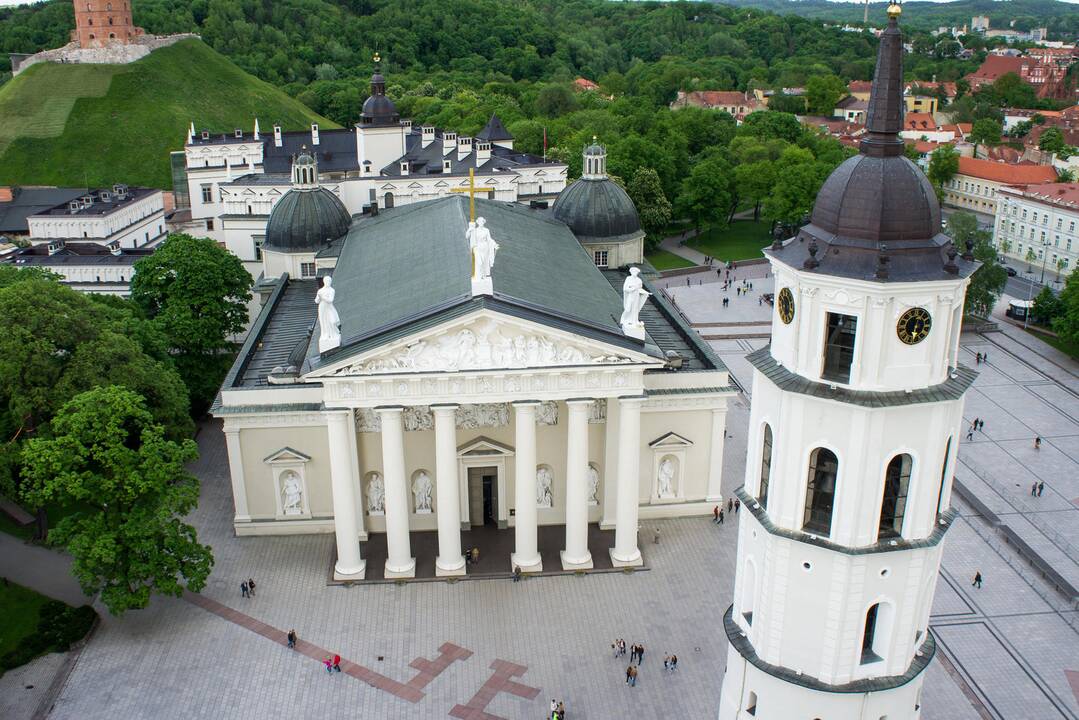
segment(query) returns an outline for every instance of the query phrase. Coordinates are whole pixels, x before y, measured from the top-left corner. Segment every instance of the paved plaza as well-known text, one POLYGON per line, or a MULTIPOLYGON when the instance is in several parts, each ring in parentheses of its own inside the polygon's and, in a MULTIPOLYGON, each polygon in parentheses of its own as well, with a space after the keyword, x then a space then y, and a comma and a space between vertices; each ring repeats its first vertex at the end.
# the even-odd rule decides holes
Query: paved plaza
MULTIPOLYGON (((231 526, 232 504, 223 436, 216 425, 205 424, 199 434, 202 501, 192 520, 213 549, 217 565, 201 597, 155 598, 150 608, 116 619, 106 616, 79 658, 52 709, 52 719, 252 717, 542 718, 552 697, 564 700, 571 718, 715 718, 727 647, 721 621, 733 590, 736 526, 732 520, 717 528, 708 518, 644 521, 642 549, 649 567, 645 571, 531 578, 516 584, 507 579, 344 586, 327 584, 334 536, 235 538, 231 526), (636 689, 624 684, 625 659, 613 659, 609 646, 616 636, 645 645, 645 659, 636 689), (320 660, 334 652, 343 656, 342 673, 327 674, 320 660), (238 584, 249 576, 257 580, 257 597, 241 599, 238 584), (661 660, 668 651, 680 656, 677 673, 664 674, 661 660), (294 627, 302 640, 295 652, 284 647, 284 633, 294 627), (662 543, 649 540, 658 526, 662 543)), ((948 534, 931 624, 941 651, 927 673, 923 717, 930 720, 1079 718, 1079 616, 971 506, 956 498, 961 515, 948 534), (971 588, 970 579, 980 569, 985 587, 971 588)), ((1005 523, 1074 581, 1079 512, 1079 407, 1067 369, 1039 361, 1006 334, 964 337, 964 361, 972 365, 974 351, 991 354, 967 400, 967 416, 985 419, 985 430, 962 444, 958 480, 1005 523), (1041 498, 1028 495, 1034 479, 1047 484, 1041 498), (1043 437, 1041 450, 1032 449, 1035 435, 1043 437)), ((724 473, 725 494, 742 483, 749 397, 732 401, 724 473)), ((745 354, 767 342, 753 337, 712 341, 742 387, 750 387, 745 354)), ((18 694, 26 676, 0 680, 0 694, 18 694)), ((740 298, 751 312, 757 299, 740 298)))

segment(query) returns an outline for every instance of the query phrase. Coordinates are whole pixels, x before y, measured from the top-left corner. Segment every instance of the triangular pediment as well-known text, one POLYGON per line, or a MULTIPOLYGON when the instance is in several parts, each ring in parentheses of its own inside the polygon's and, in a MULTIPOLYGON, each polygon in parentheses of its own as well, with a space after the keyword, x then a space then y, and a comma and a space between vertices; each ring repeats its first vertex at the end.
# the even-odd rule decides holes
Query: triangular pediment
POLYGON ((480 436, 458 447, 458 457, 481 456, 512 456, 514 452, 513 448, 509 446, 490 439, 483 436, 480 436))
POLYGON ((435 182, 435 187, 441 188, 445 187, 449 187, 449 184, 444 181, 439 180, 436 184, 435 182))
POLYGON ((423 188, 421 184, 417 182, 413 182, 407 186, 410 189, 416 189, 423 188))
POLYGON ((652 448, 680 448, 689 447, 693 445, 691 441, 673 432, 669 432, 647 444, 652 448))
POLYGON ((311 460, 310 456, 286 446, 264 458, 264 462, 268 464, 282 464, 303 463, 311 460))
POLYGON ((330 364, 311 373, 311 377, 340 376, 371 376, 419 373, 625 365, 657 362, 654 358, 643 353, 525 320, 485 310, 457 319, 330 364))

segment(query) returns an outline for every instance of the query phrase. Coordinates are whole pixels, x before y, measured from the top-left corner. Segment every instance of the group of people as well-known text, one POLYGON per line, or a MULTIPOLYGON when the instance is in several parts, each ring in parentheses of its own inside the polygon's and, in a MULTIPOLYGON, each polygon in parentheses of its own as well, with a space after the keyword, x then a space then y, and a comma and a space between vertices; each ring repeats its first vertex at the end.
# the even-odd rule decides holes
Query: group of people
POLYGON ((1031 496, 1041 497, 1044 489, 1044 481, 1034 481, 1031 488, 1031 496))
POLYGON ((971 423, 966 438, 969 441, 973 440, 973 436, 974 432, 979 431, 984 431, 984 421, 979 418, 975 418, 971 423))
POLYGON ((552 699, 550 706, 550 720, 565 720, 565 710, 564 701, 552 699))
POLYGON ((976 364, 980 364, 984 363, 988 361, 988 353, 977 352, 976 355, 976 364))
MULTIPOLYGON (((716 505, 713 510, 713 522, 716 524, 723 524, 725 517, 724 510, 721 505, 716 505)), ((739 512, 741 503, 739 499, 735 498, 729 498, 727 504, 727 514, 739 512)))
POLYGON ((241 582, 241 597, 247 598, 254 597, 255 595, 256 584, 252 577, 247 580, 241 582))
MULTIPOLYGON (((644 645, 638 643, 628 647, 630 660, 625 672, 625 683, 631 687, 635 687, 640 667, 643 663, 645 651, 644 645)), ((626 656, 627 645, 624 639, 619 638, 612 642, 611 646, 615 659, 626 656)), ((664 669, 670 673, 677 669, 678 661, 677 655, 669 653, 664 658, 664 669)))
POLYGON ((324 658, 323 663, 326 668, 327 673, 341 672, 341 657, 336 653, 335 655, 324 658))

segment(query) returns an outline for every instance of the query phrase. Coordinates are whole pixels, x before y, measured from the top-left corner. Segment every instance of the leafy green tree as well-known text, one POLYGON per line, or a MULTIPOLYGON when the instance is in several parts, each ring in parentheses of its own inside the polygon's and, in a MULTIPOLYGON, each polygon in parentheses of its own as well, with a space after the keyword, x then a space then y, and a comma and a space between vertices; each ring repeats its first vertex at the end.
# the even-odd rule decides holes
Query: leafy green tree
POLYGON ((728 162, 721 158, 713 156, 696 164, 684 182, 680 199, 682 212, 691 219, 698 233, 706 225, 724 226, 732 203, 732 196, 730 184, 731 168, 728 162))
POLYGON ((554 118, 565 114, 575 109, 577 104, 573 90, 566 84, 550 84, 543 87, 538 96, 536 102, 537 111, 544 116, 554 118))
POLYGON ((985 118, 974 121, 969 138, 974 144, 999 145, 1001 141, 1002 127, 1000 123, 990 118, 985 118))
POLYGON ((155 424, 140 395, 118 386, 106 386, 82 393, 66 404, 53 422, 54 437, 31 439, 24 453, 24 473, 29 486, 27 496, 37 505, 60 503, 80 507, 79 511, 62 519, 54 530, 53 541, 63 544, 74 558, 73 571, 85 593, 98 594, 111 613, 118 616, 127 610, 146 607, 153 592, 179 597, 185 588, 197 592, 203 588, 214 561, 209 547, 199 544, 195 529, 181 521, 198 503, 198 480, 183 467, 198 457, 194 441, 174 442, 166 439, 162 427, 155 424))
POLYGON ((775 166, 772 161, 765 159, 750 163, 738 165, 735 169, 735 180, 737 184, 740 196, 750 200, 754 203, 754 222, 759 220, 762 203, 771 193, 776 184, 775 166))
POLYGON ((1054 319, 1060 315, 1063 310, 1063 303, 1049 287, 1044 287, 1035 298, 1032 310, 1032 314, 1035 322, 1046 325, 1051 324, 1054 319))
POLYGON ((1069 275, 1059 296, 1060 308, 1059 313, 1052 322, 1053 329, 1061 338, 1070 343, 1079 343, 1079 273, 1074 272, 1069 275))
POLYGON ((1066 142, 1062 131, 1056 127, 1048 127, 1041 135, 1038 140, 1038 146, 1040 150, 1053 153, 1062 159, 1067 159, 1070 155, 1074 153, 1074 148, 1070 147, 1066 142))
POLYGON ((162 331, 175 357, 177 366, 190 392, 194 411, 201 412, 208 406, 230 362, 228 352, 233 346, 228 337, 243 332, 248 318, 247 303, 250 299, 251 278, 237 257, 208 238, 196 238, 183 234, 173 234, 153 254, 136 262, 130 295, 162 331))
POLYGON ((642 226, 648 235, 650 244, 658 243, 659 239, 656 234, 670 223, 672 214, 672 206, 664 194, 659 177, 652 168, 641 167, 636 171, 627 188, 627 192, 637 209, 642 226))
POLYGON ((952 145, 942 145, 931 153, 929 162, 927 175, 932 184, 937 188, 939 193, 941 188, 955 176, 959 168, 959 154, 952 145))
POLYGON ((1032 247, 1028 247, 1028 248, 1025 254, 1025 259, 1028 264, 1028 272, 1032 272, 1032 265, 1037 259, 1037 255, 1035 251, 1032 247))
POLYGON ((790 95, 778 93, 769 98, 768 107, 771 111, 801 115, 806 113, 806 100, 805 96, 790 95))
POLYGON ((812 76, 806 83, 806 104, 809 112, 818 115, 831 116, 838 102, 846 93, 847 86, 840 78, 832 74, 812 76))
POLYGON ((791 226, 799 225, 810 213, 821 186, 833 168, 830 164, 816 161, 808 150, 796 146, 785 149, 774 165, 774 175, 776 181, 770 194, 764 201, 763 208, 764 215, 773 221, 791 226))
POLYGON ((1007 272, 997 261, 997 249, 993 246, 991 233, 978 227, 977 220, 973 213, 965 212, 955 212, 948 218, 947 232, 960 252, 964 253, 968 247, 972 248, 973 256, 981 265, 972 276, 966 292, 965 309, 967 314, 987 318, 1005 286, 1007 279, 1007 272))
POLYGON ((1075 182, 1076 178, 1075 171, 1071 169, 1058 169, 1057 182, 1062 183, 1070 183, 1075 182))
POLYGON ((798 141, 802 134, 803 129, 800 123, 794 115, 788 113, 768 111, 757 111, 750 114, 744 118, 743 123, 738 129, 738 134, 764 139, 778 139, 793 143, 798 141))

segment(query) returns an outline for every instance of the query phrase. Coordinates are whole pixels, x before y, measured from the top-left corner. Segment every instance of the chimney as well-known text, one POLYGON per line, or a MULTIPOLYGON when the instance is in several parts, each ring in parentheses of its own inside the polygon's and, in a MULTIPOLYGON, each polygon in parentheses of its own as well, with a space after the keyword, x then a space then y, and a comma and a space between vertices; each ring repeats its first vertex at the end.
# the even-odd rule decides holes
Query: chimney
POLYGON ((210 132, 207 130, 203 130, 201 134, 201 137, 203 141, 208 141, 210 138, 210 132))
POLYGON ((421 147, 425 148, 433 142, 435 137, 435 126, 422 126, 421 147))
POLYGON ((260 130, 258 118, 256 116, 254 123, 254 131, 253 136, 256 141, 261 139, 260 134, 260 130))
POLYGON ((491 142, 484 140, 477 140, 475 144, 476 154, 476 165, 479 166, 490 160, 491 156, 491 142))
POLYGON ((454 132, 443 132, 443 155, 447 154, 453 151, 457 143, 457 134, 454 132))
POLYGON ((195 129, 193 121, 190 124, 187 136, 187 144, 194 144, 195 129))
POLYGON ((315 146, 319 145, 319 129, 317 123, 312 123, 311 128, 311 135, 312 145, 315 146))
POLYGON ((64 250, 65 246, 65 243, 63 239, 57 239, 51 240, 48 244, 48 252, 49 256, 55 255, 64 250))
POLYGON ((274 145, 279 148, 283 146, 281 127, 278 123, 273 126, 274 140, 274 145))
POLYGON ((243 137, 243 132, 242 128, 235 128, 234 131, 234 137, 238 139, 242 139, 243 137))
POLYGON ((107 246, 109 250, 111 255, 116 256, 121 256, 122 252, 119 241, 114 240, 110 242, 107 246))
POLYGON ((400 162, 400 171, 402 176, 406 176, 409 175, 409 162, 407 160, 400 162))
POLYGON ((458 160, 460 160, 472 153, 472 137, 459 137, 457 144, 457 148, 458 160))

